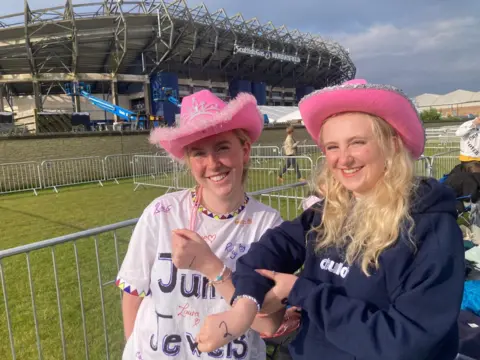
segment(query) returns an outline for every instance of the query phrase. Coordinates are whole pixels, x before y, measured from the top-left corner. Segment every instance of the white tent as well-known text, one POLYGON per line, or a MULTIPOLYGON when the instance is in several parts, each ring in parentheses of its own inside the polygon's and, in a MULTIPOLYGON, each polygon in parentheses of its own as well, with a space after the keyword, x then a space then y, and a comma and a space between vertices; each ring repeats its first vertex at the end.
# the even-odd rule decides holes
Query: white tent
POLYGON ((302 118, 299 110, 297 110, 287 114, 276 120, 276 123, 280 123, 297 122, 302 120, 302 118))
POLYGON ((294 106, 258 106, 259 109, 262 114, 266 114, 268 116, 270 124, 278 123, 282 122, 279 120, 283 118, 287 115, 298 110, 298 107, 294 106))

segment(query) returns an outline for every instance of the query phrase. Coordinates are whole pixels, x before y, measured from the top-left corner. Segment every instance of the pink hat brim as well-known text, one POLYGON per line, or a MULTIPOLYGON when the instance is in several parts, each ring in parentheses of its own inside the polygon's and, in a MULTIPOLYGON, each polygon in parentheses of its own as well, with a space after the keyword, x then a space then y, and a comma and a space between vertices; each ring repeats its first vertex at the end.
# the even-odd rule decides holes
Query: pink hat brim
POLYGON ((185 147, 199 140, 215 135, 237 129, 242 129, 246 131, 253 143, 258 140, 263 129, 263 118, 257 106, 256 98, 248 93, 241 93, 234 99, 229 102, 223 109, 207 120, 204 119, 193 125, 168 128, 156 128, 150 135, 149 140, 151 144, 159 145, 177 160, 183 159, 185 147))
POLYGON ((392 126, 401 138, 407 148, 415 158, 419 158, 423 153, 425 144, 425 132, 417 111, 411 101, 397 89, 387 86, 368 84, 360 84, 358 85, 323 89, 308 95, 299 103, 299 108, 305 127, 312 138, 320 147, 319 138, 320 130, 326 119, 337 114, 349 112, 361 112, 377 116, 383 119, 392 126))

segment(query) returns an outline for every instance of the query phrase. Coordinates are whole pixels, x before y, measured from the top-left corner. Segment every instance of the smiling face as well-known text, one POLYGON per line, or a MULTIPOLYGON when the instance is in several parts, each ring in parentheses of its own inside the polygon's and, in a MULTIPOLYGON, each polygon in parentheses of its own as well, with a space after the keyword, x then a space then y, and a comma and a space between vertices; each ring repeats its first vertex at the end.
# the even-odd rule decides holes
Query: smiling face
POLYGON ((242 144, 239 138, 234 132, 230 131, 200 140, 190 145, 187 150, 186 154, 191 171, 198 185, 202 187, 204 191, 221 198, 227 198, 237 191, 241 191, 243 197, 243 173, 250 156, 250 143, 247 141, 242 144))
POLYGON ((356 197, 366 194, 372 190, 379 180, 384 176, 386 163, 386 158, 382 149, 379 141, 375 135, 372 117, 366 114, 358 113, 344 113, 328 119, 322 127, 321 138, 321 142, 324 146, 327 165, 335 178, 348 190, 352 192, 356 197))

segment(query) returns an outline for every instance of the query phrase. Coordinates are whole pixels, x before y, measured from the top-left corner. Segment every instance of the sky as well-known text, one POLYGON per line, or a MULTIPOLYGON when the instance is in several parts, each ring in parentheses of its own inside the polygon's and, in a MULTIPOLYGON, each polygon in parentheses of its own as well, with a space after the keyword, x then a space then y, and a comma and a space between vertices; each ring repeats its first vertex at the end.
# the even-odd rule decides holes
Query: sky
MULTIPOLYGON (((480 0, 298 0, 292 1, 266 0, 203 0, 210 12, 223 7, 228 15, 232 16, 239 12, 243 14, 245 19, 256 17, 262 24, 270 21, 276 26, 285 25, 289 30, 297 29, 303 32, 310 32, 324 38, 336 41, 348 49, 357 69, 357 78, 366 78, 369 82, 396 85, 413 97, 425 93, 443 94, 459 89, 474 91, 480 91, 480 0)), ((23 11, 23 1, 15 0, 1 0, 2 4, 0 15, 23 11)), ((65 1, 49 0, 29 0, 32 9, 49 7, 53 5, 63 5, 65 1)), ((187 0, 188 5, 192 7, 199 4, 201 0, 187 0)), ((101 1, 84 0, 74 1, 75 4, 101 1)))

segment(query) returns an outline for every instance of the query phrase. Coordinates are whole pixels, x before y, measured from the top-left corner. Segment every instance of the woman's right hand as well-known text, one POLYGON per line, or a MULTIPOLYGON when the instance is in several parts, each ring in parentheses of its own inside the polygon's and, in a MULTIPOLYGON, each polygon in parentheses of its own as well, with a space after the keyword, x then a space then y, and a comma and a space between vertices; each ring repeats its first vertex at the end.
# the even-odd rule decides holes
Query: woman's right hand
MULTIPOLYGON (((212 251, 210 247, 202 237, 195 232, 185 229, 172 230, 172 260, 175 266, 179 269, 188 269, 200 272, 208 276, 207 271, 210 265, 214 264, 221 269, 223 265, 212 251)), ((218 270, 215 274, 219 274, 218 270)))

